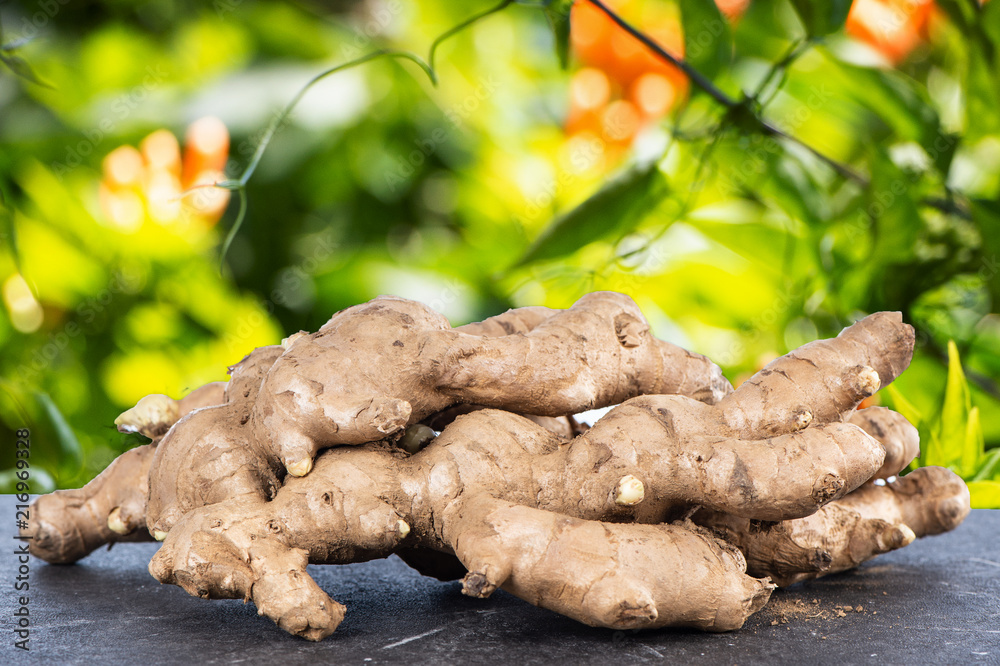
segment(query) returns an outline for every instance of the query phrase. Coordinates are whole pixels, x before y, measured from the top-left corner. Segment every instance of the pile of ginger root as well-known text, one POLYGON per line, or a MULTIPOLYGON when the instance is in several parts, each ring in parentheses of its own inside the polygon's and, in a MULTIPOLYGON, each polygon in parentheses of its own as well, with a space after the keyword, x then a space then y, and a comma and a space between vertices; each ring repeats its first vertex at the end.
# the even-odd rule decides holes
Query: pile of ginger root
POLYGON ((772 362, 735 390, 711 360, 655 338, 635 302, 621 293, 589 293, 567 310, 526 307, 458 328, 423 304, 386 296, 336 313, 317 333, 297 333, 278 345, 258 348, 230 369, 230 381, 206 385, 180 400, 152 394, 116 419, 120 431, 141 433, 152 441, 127 451, 84 488, 43 495, 31 507, 31 553, 51 563, 73 563, 105 543, 156 539, 163 542, 148 566, 153 577, 200 597, 248 600, 286 631, 316 641, 333 633, 346 613, 307 573, 307 564, 345 564, 396 555, 423 574, 461 582, 464 594, 485 599, 498 588, 589 625, 621 629, 687 626, 710 631, 738 630, 778 587, 849 569, 879 554, 957 527, 969 512, 970 496, 963 481, 947 469, 928 466, 897 477, 918 453, 917 431, 901 415, 881 407, 857 408, 861 402, 898 377, 911 360, 915 334, 898 313, 876 312, 831 339, 812 342, 772 362), (583 411, 614 406, 589 429, 572 418, 583 411))

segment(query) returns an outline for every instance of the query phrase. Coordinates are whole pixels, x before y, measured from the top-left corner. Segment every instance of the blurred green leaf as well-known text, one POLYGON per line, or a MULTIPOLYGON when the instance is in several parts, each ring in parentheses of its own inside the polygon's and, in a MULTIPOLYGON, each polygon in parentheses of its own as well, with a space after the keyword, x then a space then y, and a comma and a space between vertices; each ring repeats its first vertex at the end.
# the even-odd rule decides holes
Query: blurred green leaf
POLYGON ((971 496, 971 506, 975 509, 1000 509, 1000 482, 992 481, 973 481, 967 483, 971 496))
POLYGON ((948 14, 951 20, 962 27, 967 26, 970 22, 975 20, 978 9, 975 2, 971 0, 937 0, 936 4, 948 14))
POLYGON ((6 241, 14 264, 17 271, 23 275, 20 258, 20 253, 18 247, 17 236, 13 212, 7 204, 3 189, 0 185, 0 239, 6 241))
POLYGON ((885 389, 891 401, 891 405, 894 410, 899 413, 911 423, 915 427, 919 427, 924 420, 923 416, 917 408, 908 400, 903 395, 894 385, 890 384, 885 389))
POLYGON ((958 468, 959 472, 964 471, 960 465, 965 458, 964 445, 966 441, 967 423, 971 407, 970 402, 969 387, 962 368, 957 348, 953 341, 949 341, 948 350, 949 364, 942 411, 937 425, 934 442, 936 450, 928 452, 928 460, 927 464, 958 468))
MULTIPOLYGON (((42 467, 32 463, 30 472, 29 489, 31 494, 43 494, 51 492, 58 487, 51 475, 42 467)), ((17 483, 21 480, 17 477, 18 469, 12 468, 0 471, 0 493, 13 494, 16 492, 17 483)))
POLYGON ((666 193, 668 188, 666 180, 655 161, 645 165, 633 167, 607 182, 595 193, 575 208, 558 218, 546 228, 516 265, 521 266, 529 263, 563 257, 597 240, 623 235, 633 229, 651 212, 666 193))
MULTIPOLYGON (((6 43, 0 44, 0 51, 5 52, 11 52, 26 45, 35 39, 35 35, 25 36, 6 43)), ((0 35, 0 39, 2 39, 2 35, 0 35)))
POLYGON ((811 225, 817 225, 826 212, 820 186, 810 177, 810 173, 795 159, 786 155, 770 155, 768 172, 760 184, 759 190, 762 196, 772 202, 794 220, 800 220, 811 225))
POLYGON ((984 284, 992 296, 994 305, 1000 304, 1000 277, 998 273, 1000 269, 1000 202, 977 198, 969 201, 973 219, 982 230, 982 263, 979 271, 984 284))
POLYGON ((983 462, 978 472, 972 477, 971 481, 992 480, 1000 480, 1000 448, 991 450, 984 458, 983 462))
POLYGON ((0 53, 0 61, 16 75, 30 82, 44 87, 51 88, 49 84, 40 79, 35 73, 29 64, 21 57, 15 54, 9 54, 0 53))
POLYGON ((979 23, 984 33, 992 43, 995 48, 1000 50, 1000 7, 993 3, 988 2, 979 6, 979 23))
POLYGON ((852 4, 852 0, 791 0, 810 37, 821 37, 839 30, 844 26, 852 4))
POLYGON ((747 260, 756 264, 768 272, 783 273, 787 270, 795 274, 801 273, 796 268, 809 262, 811 256, 806 252, 795 252, 796 246, 801 240, 796 234, 763 217, 764 209, 756 215, 740 211, 741 222, 713 220, 711 212, 695 211, 685 220, 711 239, 747 260))
POLYGON ((61 411, 48 394, 44 392, 39 391, 34 393, 55 431, 62 455, 67 457, 78 466, 82 463, 82 452, 80 443, 61 411))
POLYGON ((954 139, 943 135, 938 114, 924 89, 913 80, 899 72, 854 65, 834 59, 834 71, 839 71, 838 83, 853 100, 879 118, 891 131, 895 140, 911 140, 917 142, 933 159, 940 153, 954 149, 954 139))
POLYGON ((729 23, 723 16, 714 2, 707 0, 680 0, 685 49, 684 60, 709 79, 713 79, 730 64, 732 56, 732 37, 729 23))
POLYGON ((868 262, 870 268, 876 270, 911 258, 922 226, 913 180, 905 174, 884 154, 875 150, 872 160, 871 184, 864 196, 865 209, 874 222, 874 244, 868 262))
POLYGON ((959 462, 960 476, 967 478, 975 475, 985 448, 984 438, 980 420, 980 413, 978 407, 973 407, 968 414, 964 441, 964 445, 961 450, 961 458, 959 462))
POLYGON ((567 69, 569 62, 569 56, 571 13, 573 0, 546 0, 544 12, 553 34, 556 53, 561 67, 567 69))
POLYGON ((964 91, 967 99, 964 106, 967 141, 975 141, 985 136, 993 135, 1000 130, 1000 115, 995 111, 1000 105, 1000 72, 975 41, 970 41, 967 45, 970 51, 967 58, 964 91))

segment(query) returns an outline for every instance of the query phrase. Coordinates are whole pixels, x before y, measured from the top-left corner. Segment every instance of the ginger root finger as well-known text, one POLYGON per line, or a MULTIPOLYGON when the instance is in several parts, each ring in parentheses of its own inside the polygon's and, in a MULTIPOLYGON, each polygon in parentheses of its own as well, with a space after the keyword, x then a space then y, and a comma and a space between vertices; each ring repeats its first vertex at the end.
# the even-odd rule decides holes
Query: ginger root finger
POLYGON ((885 485, 866 484, 842 499, 829 503, 812 516, 773 524, 760 524, 730 515, 699 511, 692 520, 709 528, 738 547, 746 556, 749 574, 756 576, 768 576, 781 586, 851 569, 878 555, 907 545, 916 538, 937 534, 954 529, 969 512, 969 492, 963 481, 949 470, 938 467, 924 467, 885 485))
POLYGON ((502 314, 490 317, 480 322, 472 323, 457 327, 454 330, 465 334, 490 337, 497 337, 519 333, 526 333, 559 311, 538 305, 509 310, 502 314))
POLYGON ((679 396, 642 396, 623 403, 598 420, 591 429, 565 446, 566 486, 556 497, 564 503, 552 508, 586 518, 599 519, 615 500, 618 484, 629 474, 645 484, 642 501, 618 505, 640 522, 658 522, 697 505, 758 520, 780 520, 808 515, 825 503, 842 496, 869 480, 883 462, 884 452, 879 442, 852 424, 833 423, 762 440, 727 437, 715 406, 704 405, 679 396))
POLYGON ((196 409, 225 403, 225 382, 213 382, 196 389, 180 400, 175 400, 166 395, 154 394, 143 397, 135 406, 121 414, 115 421, 118 431, 126 433, 137 432, 147 437, 155 442, 162 438, 170 428, 181 418, 196 409))
POLYGON ((150 488, 145 520, 151 534, 166 534, 180 517, 194 508, 247 494, 265 499, 273 496, 280 485, 280 469, 267 453, 267 445, 257 440, 257 430, 245 426, 251 422, 254 404, 261 382, 275 361, 285 351, 279 346, 270 346, 257 349, 230 369, 231 378, 226 387, 226 399, 223 404, 194 411, 179 421, 158 444, 149 470, 150 488))
POLYGON ((260 614, 270 618, 283 630, 317 642, 334 632, 344 617, 345 607, 329 598, 307 573, 308 552, 289 546, 284 536, 266 524, 260 534, 255 533, 252 526, 241 524, 237 515, 253 516, 261 504, 247 497, 240 500, 191 512, 167 537, 164 544, 148 565, 150 574, 162 583, 176 584, 193 596, 207 599, 230 598, 254 602, 260 614))
POLYGON ((740 437, 758 437, 785 434, 810 426, 845 421, 863 400, 893 381, 911 361, 914 341, 914 328, 902 322, 901 313, 881 312, 869 316, 842 331, 836 338, 811 342, 773 361, 719 403, 730 427, 740 437))
POLYGON ((445 317, 416 302, 384 296, 335 314, 317 333, 295 336, 267 374, 254 411, 255 424, 269 435, 271 455, 295 475, 307 473, 316 454, 323 448, 395 437, 407 427, 458 403, 479 404, 511 411, 559 417, 618 402, 645 393, 684 393, 712 403, 733 390, 717 366, 705 358, 654 339, 636 304, 623 294, 597 293, 586 296, 565 312, 534 308, 512 311, 477 325, 452 330, 445 317))
POLYGON ((849 422, 860 427, 882 444, 886 452, 885 461, 873 478, 887 479, 900 473, 919 453, 919 435, 917 429, 904 417, 898 413, 883 407, 872 407, 855 411, 850 417, 849 422))
POLYGON ((717 366, 706 358, 656 339, 635 303, 627 295, 598 291, 583 297, 569 309, 557 312, 524 334, 484 338, 453 331, 438 332, 427 343, 436 361, 437 389, 464 402, 541 415, 561 416, 618 403, 642 394, 682 394, 712 404, 733 390, 717 366))
POLYGON ((145 506, 148 493, 148 474, 154 451, 154 445, 148 443, 125 452, 114 461, 99 475, 81 489, 57 491, 37 498, 30 509, 30 528, 24 533, 32 537, 29 548, 32 554, 50 563, 73 563, 105 544, 122 541, 139 541, 152 540, 145 526, 145 506))
POLYGON ((472 596, 487 596, 498 586, 519 597, 592 626, 625 629, 688 626, 710 631, 729 631, 742 627, 747 617, 764 606, 774 585, 745 575, 745 562, 740 552, 695 526, 614 524, 589 521, 482 497, 462 503, 462 517, 444 531, 454 544, 457 556, 468 569, 462 591, 472 596))

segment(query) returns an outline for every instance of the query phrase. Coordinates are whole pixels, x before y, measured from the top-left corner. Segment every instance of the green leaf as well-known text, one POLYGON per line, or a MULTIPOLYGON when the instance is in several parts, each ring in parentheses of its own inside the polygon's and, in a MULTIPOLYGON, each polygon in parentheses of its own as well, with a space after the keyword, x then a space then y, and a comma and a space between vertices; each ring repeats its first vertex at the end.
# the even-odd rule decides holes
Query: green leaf
POLYGON ((893 409, 904 417, 915 427, 919 427, 924 420, 924 418, 918 409, 908 400, 903 395, 895 386, 891 384, 884 389, 891 400, 891 405, 893 409))
POLYGON ((874 241, 869 266, 874 269, 912 260, 916 243, 922 228, 922 223, 917 202, 919 197, 912 179, 905 174, 881 150, 874 150, 871 164, 871 186, 864 192, 865 209, 873 219, 874 241))
POLYGON ((631 168, 608 182, 581 204, 559 217, 546 228, 517 264, 519 266, 538 261, 558 258, 572 253, 590 243, 605 238, 623 235, 633 229, 644 219, 666 194, 667 182, 656 162, 631 168))
POLYGON ((732 37, 729 23, 722 15, 715 3, 710 0, 680 0, 684 37, 685 61, 709 79, 713 79, 730 63, 732 56, 732 37))
POLYGON ((973 481, 967 483, 971 496, 971 506, 975 509, 1000 509, 1000 482, 992 481, 973 481))
POLYGON ((25 36, 0 45, 0 51, 7 52, 11 52, 28 44, 35 38, 35 34, 30 36, 25 36))
POLYGON ((983 463, 977 473, 972 477, 971 481, 992 480, 996 480, 1000 481, 1000 453, 1000 447, 990 451, 983 459, 983 463))
POLYGON ((978 407, 973 407, 968 414, 964 445, 961 452, 961 458, 959 464, 960 476, 967 479, 975 474, 985 450, 985 443, 980 420, 980 413, 978 407))
MULTIPOLYGON (((50 474, 42 467, 32 463, 30 474, 30 490, 31 494, 45 494, 51 492, 56 489, 56 483, 50 474)), ((16 493, 17 482, 21 480, 17 477, 18 470, 15 467, 0 471, 0 493, 11 494, 16 493)))
POLYGON ((788 270, 798 275, 797 268, 808 260, 808 255, 804 252, 795 253, 794 249, 801 240, 797 235, 766 218, 763 208, 758 212, 736 208, 728 216, 741 215, 742 221, 721 220, 711 214, 718 207, 708 206, 706 211, 701 209, 693 211, 684 220, 707 237, 747 260, 756 263, 767 273, 774 272, 781 274, 788 270))
POLYGON ((988 2, 980 7, 979 25, 981 26, 984 34, 990 41, 996 49, 1000 49, 1000 6, 988 2))
POLYGON ((4 55, 0 53, 0 61, 5 65, 16 75, 28 81, 44 87, 52 87, 40 79, 24 59, 18 55, 10 54, 4 55))
POLYGON ((970 207, 973 219, 980 229, 983 243, 981 267, 978 274, 984 279, 984 284, 990 291, 995 303, 1000 303, 1000 281, 997 276, 1000 265, 1000 203, 986 199, 970 199, 970 207))
POLYGON ((39 391, 34 394, 52 425, 56 433, 61 453, 69 458, 78 465, 82 463, 82 451, 81 446, 76 436, 58 407, 47 393, 39 391))
POLYGON ((543 11, 548 21, 554 37, 556 53, 562 68, 567 69, 569 61, 569 55, 571 12, 573 0, 547 0, 543 11))
MULTIPOLYGON (((949 152, 954 150, 954 139, 942 132, 939 116, 926 91, 913 80, 898 72, 852 65, 830 57, 831 73, 835 72, 831 85, 842 86, 845 93, 856 103, 868 110, 884 123, 896 140, 911 140, 918 143, 936 164, 943 160, 949 152)), ((870 134, 873 139, 882 138, 877 134, 870 134)))
POLYGON ((0 240, 7 242, 16 270, 23 275, 23 271, 21 267, 20 256, 14 219, 13 211, 7 206, 2 186, 0 189, 0 240))
POLYGON ((939 419, 933 431, 932 444, 933 448, 928 450, 928 455, 925 464, 949 467, 961 473, 965 454, 966 437, 968 426, 969 413, 971 409, 969 387, 963 372, 956 344, 949 340, 948 351, 949 359, 948 372, 942 409, 939 419))
POLYGON ((837 31, 844 26, 852 4, 851 0, 792 0, 793 5, 810 37, 821 37, 837 31))

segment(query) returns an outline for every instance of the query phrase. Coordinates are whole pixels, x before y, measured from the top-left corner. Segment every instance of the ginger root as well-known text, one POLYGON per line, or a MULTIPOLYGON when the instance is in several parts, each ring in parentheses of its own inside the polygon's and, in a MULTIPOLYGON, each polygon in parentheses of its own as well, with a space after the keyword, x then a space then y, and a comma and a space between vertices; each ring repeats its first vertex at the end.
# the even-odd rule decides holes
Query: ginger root
POLYGON ((414 301, 385 296, 335 314, 316 334, 295 334, 280 347, 262 348, 235 367, 224 405, 203 410, 177 425, 165 437, 152 464, 147 523, 153 535, 165 535, 186 511, 241 494, 272 498, 285 472, 294 477, 309 474, 317 451, 325 447, 401 437, 406 428, 458 404, 472 404, 545 417, 563 417, 597 407, 606 407, 642 394, 681 393, 713 404, 733 390, 714 362, 653 337, 636 304, 625 295, 598 292, 584 297, 568 310, 525 308, 454 330, 441 315, 414 301), (233 390, 236 374, 249 377, 246 388, 233 390))
POLYGON ((315 334, 297 334, 280 345, 258 349, 233 368, 225 390, 203 389, 217 403, 181 415, 140 403, 122 423, 155 435, 168 426, 160 441, 126 453, 86 488, 38 499, 44 518, 31 551, 48 561, 72 561, 125 531, 138 538, 138 515, 162 546, 148 567, 154 577, 202 598, 243 598, 288 632, 316 641, 335 631, 347 610, 318 587, 305 570, 308 564, 341 564, 397 554, 421 572, 443 579, 461 577, 464 594, 485 598, 498 588, 588 624, 619 629, 689 626, 711 631, 735 630, 764 605, 775 587, 849 568, 920 536, 952 529, 968 514, 969 495, 962 481, 946 470, 928 467, 894 480, 917 451, 916 431, 901 416, 881 407, 857 411, 857 404, 897 377, 910 362, 914 333, 897 312, 872 314, 831 339, 814 342, 774 361, 734 391, 711 361, 655 339, 632 300, 617 293, 587 295, 567 311, 528 307, 456 329, 423 305, 386 296, 337 314, 315 334), (574 424, 573 413, 618 404, 587 431, 574 424), (56 508, 53 496, 88 504, 86 514, 56 508), (87 534, 81 545, 59 535, 87 534))

